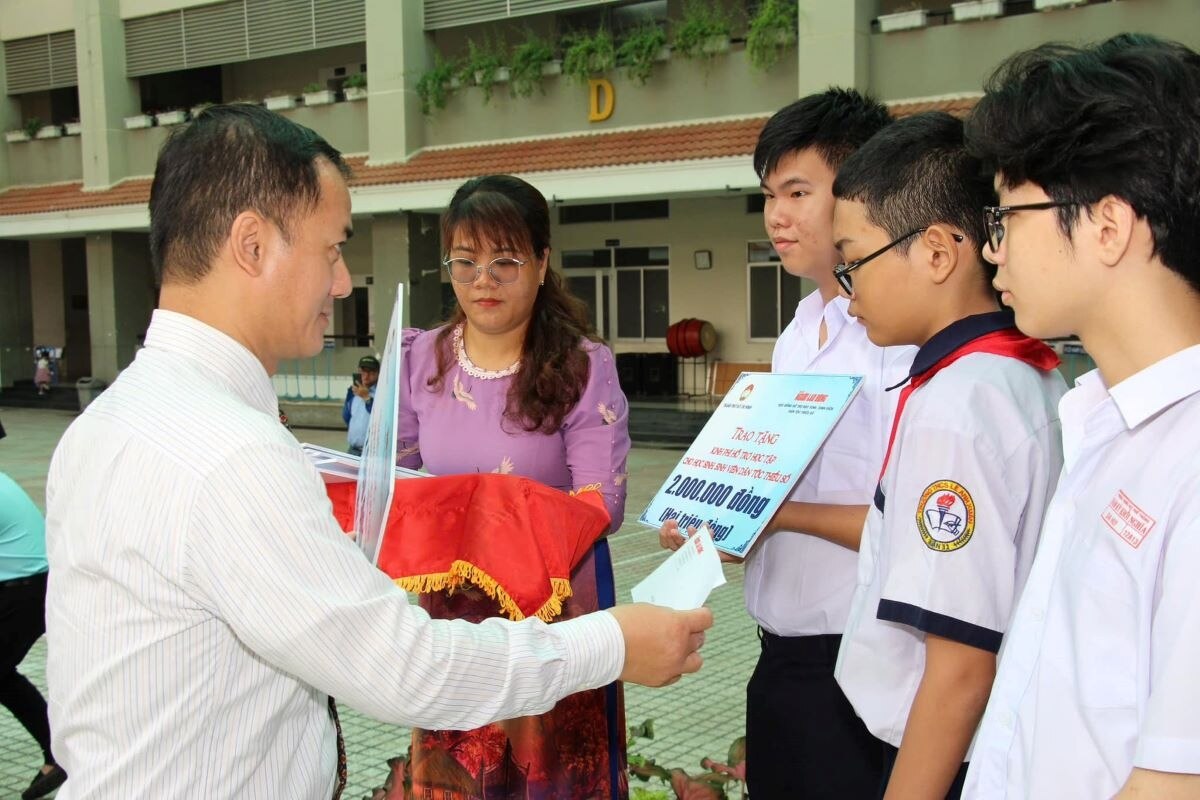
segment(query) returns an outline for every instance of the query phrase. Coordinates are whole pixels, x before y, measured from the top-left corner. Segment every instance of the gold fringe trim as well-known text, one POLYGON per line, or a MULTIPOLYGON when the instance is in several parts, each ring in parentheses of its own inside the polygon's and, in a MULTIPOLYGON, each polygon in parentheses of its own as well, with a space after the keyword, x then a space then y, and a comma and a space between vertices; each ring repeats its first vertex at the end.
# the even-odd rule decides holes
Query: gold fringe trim
POLYGON ((598 482, 591 484, 579 488, 570 490, 568 495, 573 497, 586 492, 599 492, 602 488, 602 484, 598 482))
MULTIPOLYGON (((500 606, 503 613, 514 621, 521 621, 526 617, 516 602, 491 575, 482 569, 464 560, 455 560, 447 572, 404 577, 393 579, 396 584, 407 591, 418 593, 429 593, 459 588, 466 581, 478 587, 500 606)), ((536 617, 549 623, 562 612, 563 602, 574 595, 569 580, 562 578, 551 578, 551 595, 535 613, 536 617)))

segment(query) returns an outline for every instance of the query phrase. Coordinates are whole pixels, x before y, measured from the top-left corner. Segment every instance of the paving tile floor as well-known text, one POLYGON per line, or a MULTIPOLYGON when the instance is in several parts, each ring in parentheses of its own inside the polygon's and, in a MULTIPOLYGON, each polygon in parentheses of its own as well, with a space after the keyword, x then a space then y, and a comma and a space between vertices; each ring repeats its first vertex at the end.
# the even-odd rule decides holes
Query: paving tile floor
MULTIPOLYGON (((700 760, 707 756, 723 761, 730 741, 744 733, 744 689, 759 650, 754 626, 743 608, 741 566, 725 565, 727 584, 715 591, 709 601, 717 620, 704 648, 705 666, 702 672, 663 689, 626 686, 627 717, 630 725, 653 718, 656 739, 637 742, 630 748, 668 767, 680 766, 694 774, 700 772, 700 760)), ((678 451, 634 447, 630 457, 629 493, 625 523, 611 538, 618 598, 627 602, 631 588, 664 558, 653 532, 637 523, 637 517, 682 454, 678 451)), ((0 470, 12 476, 42 507, 48 463, 54 446, 74 417, 73 413, 39 410, 3 409, 0 414, 9 436, 0 442, 0 470)), ((347 744, 349 779, 347 798, 363 798, 387 775, 386 759, 406 750, 409 732, 344 709, 341 717, 347 744)), ((17 796, 27 786, 40 762, 39 748, 6 710, 0 707, 0 800, 17 796)), ((19 669, 44 691, 45 639, 36 644, 19 669)), ((299 439, 338 448, 344 444, 344 434, 334 431, 296 430, 299 439)))

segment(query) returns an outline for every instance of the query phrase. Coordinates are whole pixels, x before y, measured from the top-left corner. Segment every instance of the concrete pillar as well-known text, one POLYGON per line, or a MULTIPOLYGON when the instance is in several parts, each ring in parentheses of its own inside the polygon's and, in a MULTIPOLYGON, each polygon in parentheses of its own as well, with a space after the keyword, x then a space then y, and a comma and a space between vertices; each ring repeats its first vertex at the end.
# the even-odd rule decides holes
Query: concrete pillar
POLYGON ((155 282, 145 234, 108 233, 87 235, 86 244, 92 375, 111 382, 123 368, 131 362, 146 330, 156 298, 155 282))
POLYGON ((840 0, 834 3, 827 0, 799 0, 798 35, 798 53, 799 97, 822 91, 831 86, 855 88, 865 91, 869 89, 869 55, 871 23, 878 9, 878 0, 840 0))
POLYGON ((29 242, 33 338, 35 345, 65 347, 66 341, 63 256, 60 239, 36 239, 29 242))
MULTIPOLYGON (((19 101, 4 90, 0 95, 0 130, 4 131, 15 130, 22 126, 21 110, 19 101)), ((0 148, 0 188, 8 187, 11 183, 9 162, 13 151, 13 145, 2 143, 0 148)), ((4 44, 0 40, 0 87, 6 87, 7 83, 4 44)))
POLYGON ((82 132, 81 141, 84 185, 86 189, 104 189, 127 177, 126 139, 123 118, 140 112, 140 95, 137 81, 126 77, 124 28, 119 11, 119 0, 75 0, 76 52, 79 81, 78 86, 82 132))
POLYGON ((424 123, 415 86, 421 75, 432 63, 432 50, 422 26, 422 4, 418 2, 398 2, 394 0, 366 0, 367 55, 368 73, 368 125, 369 163, 395 163, 406 159, 425 144, 423 140, 424 123))
POLYGON ((388 327, 396 299, 396 288, 399 283, 406 283, 406 302, 403 311, 402 324, 406 327, 412 326, 410 286, 410 264, 408 214, 401 212, 393 214, 381 214, 373 216, 371 225, 373 289, 371 303, 375 328, 374 351, 381 353, 385 346, 388 327))
POLYGON ((30 293, 29 251, 27 242, 0 240, 0 387, 12 386, 14 381, 33 379, 33 332, 30 293))

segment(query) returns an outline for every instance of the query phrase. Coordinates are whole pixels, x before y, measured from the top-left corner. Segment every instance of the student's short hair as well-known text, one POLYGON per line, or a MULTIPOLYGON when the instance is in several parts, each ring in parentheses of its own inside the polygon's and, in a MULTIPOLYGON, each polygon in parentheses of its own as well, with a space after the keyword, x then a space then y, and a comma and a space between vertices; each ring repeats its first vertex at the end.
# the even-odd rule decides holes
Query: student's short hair
MULTIPOLYGON (((1008 187, 1031 181, 1056 201, 1091 205, 1109 194, 1123 198, 1150 224, 1155 252, 1164 264, 1200 290, 1197 254, 1200 249, 1200 55, 1183 45, 1140 34, 1122 34, 1085 48, 1052 43, 1015 55, 1000 66, 985 84, 985 94, 968 118, 968 144, 989 171, 999 172, 1008 187)), ((1070 237, 1079 208, 1060 208, 1058 218, 1063 233, 1070 237)))
POLYGON ((213 105, 184 127, 175 130, 160 151, 150 194, 150 247, 153 265, 159 277, 189 283, 203 279, 237 215, 248 210, 255 210, 279 226, 285 238, 290 238, 296 217, 313 209, 321 199, 317 160, 324 157, 347 178, 350 171, 339 152, 312 130, 254 104, 213 105))
MULTIPOLYGON (((982 207, 993 203, 995 197, 991 177, 985 174, 979 160, 969 154, 965 145, 963 123, 945 112, 926 112, 895 121, 846 160, 836 178, 833 189, 835 198, 863 202, 868 220, 895 238, 936 223, 949 224, 961 230, 980 254, 985 239, 982 207)), ((896 247, 903 254, 911 244, 911 238, 896 247)), ((994 272, 993 268, 985 266, 985 272, 994 272)))
POLYGON ((777 167, 779 161, 791 154, 809 148, 814 149, 832 170, 837 170, 847 157, 891 121, 888 111, 881 103, 852 89, 831 88, 823 92, 806 96, 781 109, 770 118, 760 133, 753 157, 755 173, 763 180, 777 167))

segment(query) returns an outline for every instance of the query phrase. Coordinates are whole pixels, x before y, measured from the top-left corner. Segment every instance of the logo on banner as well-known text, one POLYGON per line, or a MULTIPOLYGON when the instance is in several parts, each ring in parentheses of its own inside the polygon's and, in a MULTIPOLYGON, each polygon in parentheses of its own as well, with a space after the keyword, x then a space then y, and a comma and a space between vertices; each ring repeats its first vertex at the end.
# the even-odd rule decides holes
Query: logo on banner
POLYGON ((916 517, 918 528, 927 547, 940 552, 950 552, 964 547, 972 536, 975 523, 975 504, 969 492, 959 483, 951 480, 940 480, 929 485, 924 491, 919 502, 916 517))
POLYGON ((750 396, 753 391, 755 387, 753 383, 751 383, 742 391, 739 397, 739 402, 743 402, 750 396))

